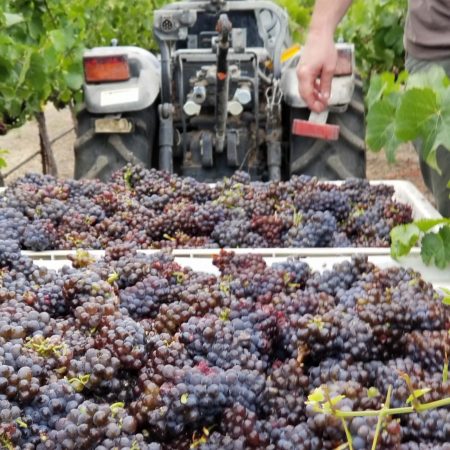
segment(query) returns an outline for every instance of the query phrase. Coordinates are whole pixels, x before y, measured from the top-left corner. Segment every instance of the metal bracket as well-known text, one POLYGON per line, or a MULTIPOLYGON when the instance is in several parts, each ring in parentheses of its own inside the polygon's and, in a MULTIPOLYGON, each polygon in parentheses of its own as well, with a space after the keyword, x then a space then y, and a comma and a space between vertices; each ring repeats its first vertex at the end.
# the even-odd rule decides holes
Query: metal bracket
POLYGON ((94 126, 95 133, 101 133, 105 134, 114 133, 131 133, 134 129, 133 123, 125 118, 110 118, 107 117, 103 118, 95 119, 94 126))

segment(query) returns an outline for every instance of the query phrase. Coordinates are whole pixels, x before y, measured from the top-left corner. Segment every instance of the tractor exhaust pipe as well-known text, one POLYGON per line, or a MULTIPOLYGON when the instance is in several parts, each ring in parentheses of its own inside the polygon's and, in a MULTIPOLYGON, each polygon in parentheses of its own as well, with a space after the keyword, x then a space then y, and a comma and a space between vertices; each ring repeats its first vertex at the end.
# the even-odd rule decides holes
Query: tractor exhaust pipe
POLYGON ((229 40, 229 36, 231 33, 232 25, 226 14, 221 14, 216 26, 216 31, 219 33, 217 45, 217 59, 216 82, 216 148, 217 152, 223 152, 225 145, 225 140, 227 116, 228 113, 227 108, 229 92, 229 78, 227 57, 230 44, 229 40))

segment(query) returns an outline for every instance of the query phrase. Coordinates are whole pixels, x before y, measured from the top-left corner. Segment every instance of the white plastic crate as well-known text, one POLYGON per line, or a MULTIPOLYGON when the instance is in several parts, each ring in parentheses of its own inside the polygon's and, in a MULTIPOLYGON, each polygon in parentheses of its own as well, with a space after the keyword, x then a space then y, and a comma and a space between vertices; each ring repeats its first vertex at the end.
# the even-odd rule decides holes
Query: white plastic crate
MULTIPOLYGON (((436 289, 443 288, 450 289, 450 269, 441 270, 433 266, 427 266, 421 261, 420 253, 417 249, 413 249, 410 255, 398 261, 393 260, 388 254, 368 254, 368 260, 381 268, 396 267, 400 267, 411 268, 421 273, 423 279, 428 282, 432 283, 436 289)), ((334 264, 350 259, 352 255, 314 255, 310 253, 306 253, 300 249, 291 249, 289 255, 263 256, 268 265, 278 262, 286 261, 288 256, 300 256, 308 263, 313 270, 323 271, 331 269, 334 264)), ((217 267, 213 265, 212 260, 213 255, 217 254, 218 250, 209 250, 209 254, 205 252, 201 255, 193 253, 175 256, 175 261, 185 267, 189 267, 196 271, 219 274, 217 267)), ((60 258, 53 259, 49 258, 45 259, 42 254, 36 253, 30 255, 37 265, 44 266, 57 271, 65 265, 71 265, 71 261, 66 259, 60 258)), ((236 253, 249 254, 247 253, 261 254, 260 249, 250 250, 241 249, 236 253)), ((104 252, 100 251, 89 252, 93 257, 99 258, 103 256, 104 252)), ((156 253, 159 251, 140 251, 144 253, 156 253)), ((51 257, 53 252, 45 252, 47 257, 51 257)), ((354 251, 354 254, 362 252, 354 251)), ((176 255, 178 252, 172 252, 176 255)))

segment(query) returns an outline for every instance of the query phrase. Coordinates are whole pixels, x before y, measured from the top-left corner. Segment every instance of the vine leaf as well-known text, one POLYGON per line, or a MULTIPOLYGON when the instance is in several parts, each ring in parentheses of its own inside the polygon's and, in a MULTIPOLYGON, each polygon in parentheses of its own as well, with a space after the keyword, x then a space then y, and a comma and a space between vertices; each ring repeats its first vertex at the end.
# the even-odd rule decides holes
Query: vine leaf
POLYGON ((57 52, 62 53, 72 46, 74 43, 74 37, 69 29, 55 29, 48 33, 50 40, 57 52))
POLYGON ((416 88, 433 87, 433 88, 439 96, 445 92, 446 88, 450 85, 450 81, 446 74, 445 70, 441 66, 437 65, 432 65, 428 70, 413 74, 410 75, 407 84, 407 89, 416 88))
POLYGON ((377 101, 369 111, 367 119, 366 138, 367 144, 373 151, 377 152, 384 148, 386 156, 389 162, 395 162, 395 152, 401 143, 396 135, 395 122, 391 120, 394 117, 396 109, 395 100, 395 96, 393 93, 390 97, 377 101))
POLYGON ((413 222, 419 228, 421 232, 427 232, 429 231, 436 226, 444 224, 445 225, 450 225, 450 219, 446 218, 434 219, 429 219, 423 218, 425 219, 419 219, 413 222))
POLYGON ((410 224, 400 225, 393 228, 390 233, 391 243, 391 254, 392 258, 397 259, 408 254, 413 246, 416 244, 419 239, 420 234, 420 230, 414 222, 410 224))
POLYGON ((444 247, 445 257, 447 262, 450 262, 450 225, 447 225, 442 227, 439 231, 439 235, 440 235, 443 241, 444 247))
POLYGON ((24 22, 24 18, 22 14, 8 13, 4 13, 5 21, 5 27, 8 28, 20 23, 24 22))
POLYGON ((441 234, 441 230, 437 233, 428 233, 423 237, 422 242, 421 253, 422 259, 427 266, 434 262, 437 267, 441 269, 444 269, 450 261, 446 256, 446 247, 444 243, 444 239, 442 235, 441 234))
POLYGON ((419 219, 410 224, 400 225, 393 228, 390 233, 391 243, 391 258, 397 259, 408 254, 413 246, 417 244, 422 235, 421 248, 421 253, 422 259, 427 266, 433 263, 439 268, 444 269, 450 262, 450 218, 442 218, 440 219, 419 219), (435 227, 441 224, 441 228, 436 232, 429 232, 435 227))
POLYGON ((436 156, 437 148, 441 145, 447 146, 450 141, 450 88, 439 92, 429 86, 424 88, 413 88, 406 91, 401 98, 398 107, 395 118, 397 138, 404 141, 410 141, 419 138, 422 140, 422 155, 424 160, 433 168, 440 173, 441 172, 437 164, 436 156))

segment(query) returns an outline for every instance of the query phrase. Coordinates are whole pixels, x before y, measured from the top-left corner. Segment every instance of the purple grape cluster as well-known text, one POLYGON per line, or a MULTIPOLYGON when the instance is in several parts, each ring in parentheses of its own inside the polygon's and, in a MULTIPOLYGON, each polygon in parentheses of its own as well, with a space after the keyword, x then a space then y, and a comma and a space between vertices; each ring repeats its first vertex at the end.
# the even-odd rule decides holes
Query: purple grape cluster
POLYGON ((17 240, 23 249, 38 251, 57 249, 105 249, 119 242, 143 248, 168 248, 195 247, 211 248, 320 247, 388 246, 390 242, 389 232, 394 226, 412 221, 411 207, 393 200, 394 189, 386 185, 371 185, 367 180, 349 180, 340 185, 336 185, 305 176, 295 176, 287 182, 251 182, 247 174, 241 172, 212 186, 192 179, 132 166, 128 166, 115 173, 109 184, 94 180, 66 180, 35 174, 25 176, 9 186, 0 203, 0 230, 5 238, 17 240))
MULTIPOLYGON (((380 410, 392 385, 391 407, 405 407, 412 390, 426 389, 420 401, 433 402, 450 397, 450 383, 444 376, 450 342, 450 315, 440 296, 414 271, 400 268, 380 269, 359 255, 319 274, 297 257, 269 267, 261 256, 221 251, 212 259, 220 274, 199 273, 178 264, 171 255, 164 252, 150 255, 138 253, 133 245, 121 244, 109 249, 105 257, 97 260, 86 253, 75 255, 72 263, 57 271, 39 267, 21 253, 17 240, 0 241, 0 446, 7 449, 154 450, 223 450, 335 449, 346 444, 346 436, 340 420, 329 414, 319 413, 306 401, 313 390, 326 384, 330 397, 344 396, 335 406, 346 411, 380 410)), ((384 418, 376 448, 406 450, 434 449, 447 450, 450 439, 450 408, 446 406, 419 413, 384 418)), ((371 449, 377 423, 377 417, 354 417, 346 421, 356 450, 371 449)))

